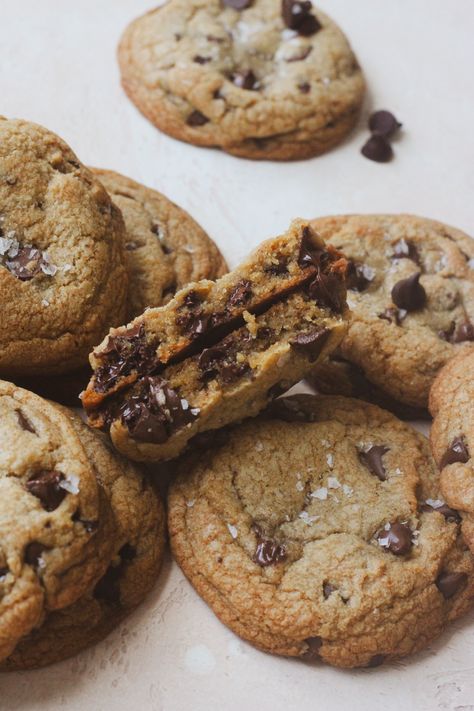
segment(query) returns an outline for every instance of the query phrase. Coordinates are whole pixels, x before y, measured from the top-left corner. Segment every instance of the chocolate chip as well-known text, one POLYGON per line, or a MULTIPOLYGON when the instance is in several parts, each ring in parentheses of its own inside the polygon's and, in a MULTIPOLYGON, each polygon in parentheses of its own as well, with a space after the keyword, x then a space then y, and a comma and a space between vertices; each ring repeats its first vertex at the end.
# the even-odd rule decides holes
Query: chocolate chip
POLYGON ((377 654, 379 655, 374 655, 370 660, 367 665, 367 668, 374 668, 380 666, 385 662, 386 656, 381 654, 377 654))
POLYGON ((115 385, 118 379, 128 375, 134 370, 144 375, 157 365, 156 354, 157 346, 147 342, 145 331, 142 323, 131 328, 122 335, 108 337, 107 344, 99 356, 103 364, 97 368, 94 377, 94 388, 96 392, 104 392, 115 385))
POLYGON ((301 408, 298 401, 289 397, 275 400, 269 406, 266 413, 269 417, 287 422, 314 422, 314 414, 301 408))
POLYGON ((350 260, 348 260, 348 266, 346 274, 346 284, 348 289, 360 292, 364 291, 368 287, 375 277, 375 271, 367 265, 350 260))
POLYGON ((309 361, 313 362, 317 360, 330 334, 329 330, 323 327, 316 327, 308 331, 299 334, 289 342, 293 348, 307 355, 309 361))
POLYGON ((431 502, 426 501, 422 504, 421 509, 424 512, 431 512, 435 511, 443 515, 448 522, 455 523, 460 523, 462 519, 459 513, 455 510, 449 507, 445 502, 440 501, 436 501, 428 500, 431 502))
POLYGON ((453 463, 465 463, 469 461, 470 457, 469 449, 464 439, 464 436, 458 436, 451 443, 441 459, 440 466, 441 469, 453 463))
POLYGON ((42 470, 31 477, 26 484, 26 488, 31 494, 39 499, 43 508, 49 512, 54 511, 61 504, 67 493, 66 489, 61 488, 60 484, 65 478, 61 472, 54 471, 42 470))
POLYGON ((421 272, 416 272, 411 276, 396 283, 391 292, 392 299, 396 306, 409 312, 418 310, 424 307, 426 303, 426 293, 424 288, 419 282, 421 272))
POLYGON ((358 451, 359 461, 365 466, 382 481, 387 480, 387 474, 381 458, 391 449, 383 445, 372 445, 368 451, 358 451))
POLYGON ((208 123, 211 120, 198 110, 194 110, 188 117, 186 121, 187 125, 191 127, 200 127, 208 123))
POLYGON ((464 573, 444 571, 436 578, 436 586, 442 594, 445 599, 449 599, 455 595, 463 589, 467 583, 469 577, 464 573))
POLYGON ((405 258, 413 261, 418 264, 420 264, 420 256, 416 246, 413 242, 405 240, 403 238, 393 245, 394 251, 392 258, 395 259, 401 259, 405 258))
POLYGON ((362 147, 361 152, 363 156, 373 161, 382 163, 391 161, 393 154, 393 150, 389 142, 381 135, 373 134, 362 147))
POLYGON ((135 547, 128 543, 127 543, 120 549, 119 554, 120 558, 125 561, 130 561, 134 559, 137 555, 135 547))
POLYGON ((325 274, 320 269, 315 278, 310 284, 308 288, 308 293, 311 298, 315 300, 318 306, 328 308, 337 313, 342 313, 346 305, 344 284, 342 279, 338 274, 330 272, 325 274))
POLYGON ((16 255, 5 262, 5 265, 12 274, 21 281, 27 281, 33 279, 41 270, 42 267, 48 263, 44 260, 44 254, 38 249, 31 247, 24 247, 19 249, 16 255))
POLYGON ((243 70, 233 73, 230 78, 236 87, 246 90, 253 90, 258 89, 259 84, 257 78, 252 70, 243 70))
POLYGON ((320 656, 320 650, 323 642, 322 637, 316 636, 314 637, 309 637, 304 640, 308 648, 305 653, 304 657, 314 658, 320 656))
POLYGON ((257 539, 257 543, 255 552, 253 556, 253 561, 262 567, 270 566, 281 562, 285 560, 287 556, 286 549, 284 545, 278 543, 274 540, 265 536, 260 526, 256 525, 255 524, 254 529, 257 539))
POLYGON ((389 307, 382 313, 378 314, 378 318, 389 321, 391 323, 395 323, 398 327, 401 323, 407 316, 407 311, 403 309, 398 309, 393 307, 389 307))
POLYGON ((324 599, 328 599, 332 593, 336 591, 338 589, 330 583, 324 581, 323 586, 323 593, 324 599))
POLYGON ((380 110, 372 114, 369 119, 369 128, 372 133, 380 135, 386 138, 390 137, 394 134, 401 128, 402 124, 398 122, 394 115, 390 112, 385 110, 380 110))
POLYGON ((474 341, 474 325, 469 322, 465 322, 457 327, 452 335, 450 340, 453 344, 457 343, 474 341))
POLYGON ((122 566, 120 565, 109 567, 103 577, 99 580, 94 589, 94 597, 99 600, 103 600, 110 604, 118 604, 120 601, 120 590, 119 583, 122 573, 122 566))
POLYGON ((313 233, 309 227, 304 227, 302 233, 298 256, 297 260, 298 264, 301 268, 306 268, 312 266, 318 266, 320 262, 321 256, 323 254, 323 250, 314 246, 311 238, 313 233))
POLYGON ((209 325, 209 317, 201 313, 196 314, 192 313, 180 315, 176 320, 176 324, 181 328, 183 334, 193 340, 203 335, 206 331, 209 325))
POLYGON ((309 94, 311 90, 311 85, 307 82, 301 82, 298 86, 299 91, 303 94, 309 94))
POLYGON ((212 61, 212 57, 204 57, 200 55, 195 55, 193 58, 193 62, 203 65, 212 61))
POLYGON ((442 330, 438 332, 438 336, 443 340, 451 342, 456 326, 455 322, 451 321, 449 328, 445 330, 442 330))
POLYGON ((132 438, 142 442, 163 443, 168 440, 172 433, 195 421, 199 414, 199 410, 191 407, 186 399, 180 397, 178 393, 170 387, 164 379, 156 377, 146 377, 141 380, 138 388, 124 403, 120 409, 121 419, 128 429, 132 438))
POLYGON ((389 524, 389 528, 384 528, 378 535, 379 544, 391 552, 395 555, 405 555, 411 551, 413 545, 412 538, 412 532, 407 524, 397 522, 389 524))
POLYGON ((275 275, 282 275, 288 273, 288 268, 287 261, 284 257, 280 257, 278 260, 267 265, 264 268, 265 273, 269 273, 275 275))
POLYGON ((24 431, 28 431, 31 433, 37 434, 34 427, 30 421, 21 410, 16 410, 18 421, 20 426, 24 431))
POLYGON ((9 568, 7 567, 0 567, 0 582, 4 579, 9 572, 9 568))
POLYGON ((309 0, 305 1, 297 0, 282 0, 282 17, 285 25, 290 29, 296 30, 301 36, 311 36, 320 30, 323 27, 315 16, 311 14, 312 4, 309 0))
POLYGON ((254 0, 223 0, 223 4, 228 7, 238 10, 248 9, 252 4, 254 0))
POLYGON ((252 294, 252 286, 250 281, 244 279, 239 281, 236 285, 232 290, 227 300, 226 305, 229 307, 234 307, 246 303, 250 298, 252 294))
POLYGON ((29 565, 36 568, 39 567, 41 557, 44 551, 47 550, 47 547, 40 543, 35 541, 26 546, 24 553, 24 561, 29 565))
POLYGON ((72 516, 73 521, 81 523, 85 529, 87 533, 92 533, 97 530, 99 525, 98 521, 86 520, 81 519, 80 512, 78 508, 72 516))

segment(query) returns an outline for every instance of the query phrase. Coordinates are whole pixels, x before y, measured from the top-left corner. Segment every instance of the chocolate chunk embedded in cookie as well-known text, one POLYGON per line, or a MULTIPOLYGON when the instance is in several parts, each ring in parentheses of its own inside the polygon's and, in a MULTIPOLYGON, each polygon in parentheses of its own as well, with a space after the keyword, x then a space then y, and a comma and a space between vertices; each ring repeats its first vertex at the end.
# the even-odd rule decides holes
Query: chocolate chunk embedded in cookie
POLYGON ((172 482, 168 498, 170 539, 174 556, 193 586, 218 616, 233 631, 262 650, 283 655, 323 661, 340 667, 373 666, 418 651, 439 635, 448 623, 473 606, 474 567, 455 518, 425 504, 439 497, 439 478, 425 438, 381 409, 356 400, 334 397, 297 396, 275 401, 269 413, 230 430, 228 442, 215 451, 196 453, 182 461, 178 478, 172 482))
POLYGON ((174 137, 201 146, 217 146, 234 155, 255 159, 288 160, 306 158, 325 152, 341 141, 355 124, 363 98, 365 85, 361 70, 347 40, 335 23, 310 2, 271 0, 224 3, 219 0, 211 0, 205 3, 186 0, 172 0, 131 23, 124 33, 119 48, 119 59, 124 89, 143 114, 160 129, 174 137))

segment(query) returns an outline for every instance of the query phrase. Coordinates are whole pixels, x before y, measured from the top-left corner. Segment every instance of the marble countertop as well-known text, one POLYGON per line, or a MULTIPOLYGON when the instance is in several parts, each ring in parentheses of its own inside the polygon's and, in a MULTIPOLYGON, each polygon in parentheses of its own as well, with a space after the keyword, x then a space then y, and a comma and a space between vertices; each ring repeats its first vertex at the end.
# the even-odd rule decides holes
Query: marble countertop
MULTIPOLYGON (((347 33, 365 71, 370 89, 361 126, 337 149, 318 159, 290 164, 256 163, 179 143, 157 132, 131 105, 120 89, 115 50, 121 31, 131 19, 153 6, 152 0, 17 0, 2 3, 0 22, 0 113, 40 122, 61 135, 87 164, 115 169, 161 191, 192 213, 219 245, 230 265, 235 265, 258 242, 283 230, 292 218, 348 212, 412 212, 446 221, 472 233, 474 229, 474 115, 473 44, 474 4, 471 0, 401 0, 391 3, 378 0, 323 0, 318 4, 336 19, 347 33), (366 118, 370 108, 389 108, 405 125, 394 145, 396 160, 385 166, 362 158, 359 150, 367 135, 366 118)), ((225 629, 193 591, 175 564, 167 560, 158 584, 143 606, 102 643, 73 659, 41 671, 0 676, 0 709, 11 711, 130 711, 205 711, 209 709, 275 711, 299 708, 362 711, 474 711, 474 613, 452 627, 439 641, 423 653, 396 664, 372 670, 342 671, 271 657, 257 651, 225 629)))

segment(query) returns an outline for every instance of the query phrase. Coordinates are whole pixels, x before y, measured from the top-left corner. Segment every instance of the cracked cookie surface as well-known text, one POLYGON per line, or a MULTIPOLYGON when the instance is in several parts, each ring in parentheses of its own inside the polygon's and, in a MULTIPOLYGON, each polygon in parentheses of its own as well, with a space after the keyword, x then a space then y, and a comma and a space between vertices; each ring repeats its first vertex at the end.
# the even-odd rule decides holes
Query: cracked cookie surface
POLYGON ((51 404, 9 383, 0 381, 0 415, 2 426, 2 447, 0 459, 1 516, 0 523, 0 659, 10 653, 18 639, 41 621, 45 611, 63 608, 78 599, 104 572, 113 547, 114 523, 109 504, 100 496, 93 467, 75 430, 66 418, 51 404))
POLYGON ((165 515, 161 500, 151 484, 137 468, 110 450, 105 444, 102 437, 87 427, 78 416, 64 408, 60 408, 61 412, 69 421, 76 432, 96 471, 98 485, 105 499, 109 502, 116 528, 109 564, 102 578, 78 600, 71 606, 48 613, 42 624, 21 640, 13 652, 3 663, 2 670, 28 669, 44 666, 67 658, 102 639, 124 619, 144 598, 155 583, 162 563, 165 541, 165 515))
POLYGON ((122 217, 99 182, 80 162, 68 146, 59 138, 44 128, 25 121, 0 118, 0 290, 2 302, 0 341, 0 374, 5 377, 53 374, 71 371, 85 364, 91 347, 101 339, 108 328, 124 321, 127 285, 122 252, 124 229, 122 217))
POLYGON ((129 319, 139 315, 148 307, 160 306, 171 299, 175 292, 189 283, 203 279, 215 279, 226 273, 227 266, 217 247, 190 215, 159 192, 144 186, 122 175, 108 170, 92 169, 93 173, 103 184, 113 201, 121 211, 126 226, 126 236, 124 246, 125 265, 129 276, 129 319))
POLYGON ((441 371, 435 381, 430 393, 430 410, 434 420, 430 434, 430 438, 433 455, 440 469, 441 489, 448 505, 459 512, 462 517, 462 529, 469 546, 474 552, 474 467, 471 455, 474 451, 474 410, 472 404, 474 400, 474 349, 468 353, 460 354, 449 362, 441 371))
POLYGON ((257 0, 239 5, 213 0, 173 0, 133 21, 123 34, 118 53, 124 89, 143 114, 160 129, 176 138, 201 146, 218 146, 235 155, 255 159, 290 160, 310 157, 324 152, 340 142, 355 124, 364 94, 364 79, 356 59, 344 35, 333 21, 309 3, 275 0, 257 0))
POLYGON ((195 588, 222 621, 242 637, 267 652, 310 659, 317 658, 339 667, 370 666, 420 650, 443 631, 445 625, 471 607, 474 588, 474 566, 456 520, 436 508, 439 481, 426 439, 387 412, 357 400, 335 397, 296 396, 276 401, 264 416, 228 431, 228 440, 219 448, 182 460, 179 477, 172 482, 168 498, 170 540, 174 556, 195 588))
POLYGON ((463 232, 439 222, 410 215, 350 215, 317 219, 311 222, 314 229, 331 245, 342 251, 349 262, 348 279, 348 302, 350 310, 348 331, 336 355, 343 363, 326 363, 320 378, 316 370, 314 377, 315 385, 327 393, 329 375, 337 393, 337 375, 344 367, 344 359, 358 367, 362 376, 378 388, 377 398, 382 404, 384 396, 413 408, 427 409, 429 390, 437 373, 448 360, 459 352, 474 347, 474 241, 463 232))

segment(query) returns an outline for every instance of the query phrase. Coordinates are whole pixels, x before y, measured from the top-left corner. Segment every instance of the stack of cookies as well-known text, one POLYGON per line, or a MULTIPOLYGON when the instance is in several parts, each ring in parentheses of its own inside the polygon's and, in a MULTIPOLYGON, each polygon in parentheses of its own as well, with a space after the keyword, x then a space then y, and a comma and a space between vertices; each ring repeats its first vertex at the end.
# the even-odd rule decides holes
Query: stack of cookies
MULTIPOLYGON (((103 638, 141 601, 156 581, 164 551, 165 517, 160 498, 138 464, 173 461, 176 474, 168 491, 168 526, 173 555, 198 593, 231 630, 263 651, 346 667, 375 666, 422 649, 474 604, 474 475, 471 464, 474 430, 471 402, 474 362, 474 244, 469 236, 444 224, 408 215, 355 215, 293 221, 286 233, 265 242, 230 273, 216 246, 190 216, 159 193, 111 171, 85 168, 61 138, 27 121, 0 119, 0 288, 3 298, 0 361, 0 414, 2 429, 0 543, 0 665, 3 670, 24 669, 59 661, 103 638), (427 418, 435 417, 430 442, 402 419, 427 418), (88 425, 60 403, 76 400, 80 390, 88 425), (313 395, 283 395, 303 378, 313 387, 313 395)), ((355 123, 365 90, 361 70, 341 30, 309 2, 266 0, 173 0, 130 25, 121 42, 119 56, 124 87, 137 106, 161 129, 178 138, 245 157, 288 160, 316 155, 338 143, 355 123)))

